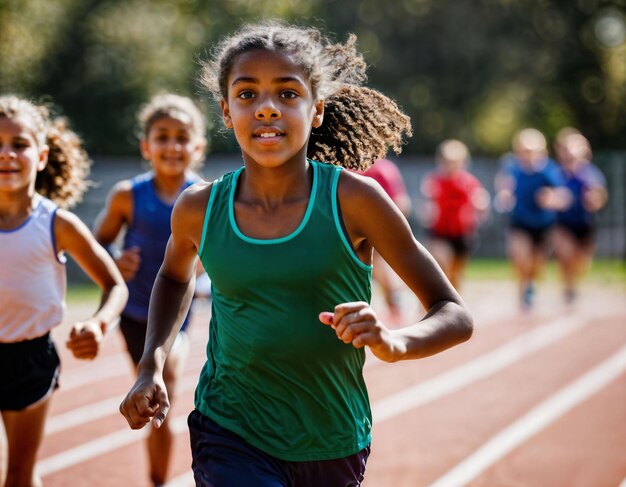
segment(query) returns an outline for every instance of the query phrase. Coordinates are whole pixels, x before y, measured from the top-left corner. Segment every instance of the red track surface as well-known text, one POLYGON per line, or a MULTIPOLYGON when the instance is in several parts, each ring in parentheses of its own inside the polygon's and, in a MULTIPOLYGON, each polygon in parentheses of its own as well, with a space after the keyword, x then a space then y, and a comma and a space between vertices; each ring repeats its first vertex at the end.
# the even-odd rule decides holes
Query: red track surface
MULTIPOLYGON (((533 312, 522 316, 517 310, 513 285, 507 282, 467 283, 464 296, 475 316, 476 330, 470 342, 426 360, 386 364, 369 357, 365 371, 374 413, 373 444, 366 476, 366 487, 481 486, 617 487, 626 477, 626 306, 624 287, 587 287, 575 309, 565 309, 556 290, 540 286, 537 305, 533 312)), ((87 364, 71 357, 63 344, 68 328, 67 324, 53 331, 63 362, 61 388, 54 397, 39 464, 46 487, 87 486, 148 487, 146 458, 141 433, 130 430, 116 408, 134 379, 117 331, 108 337, 101 357, 87 364)), ((193 404, 193 387, 202 364, 207 334, 208 310, 199 310, 190 328, 192 347, 178 401, 169 413, 177 434, 170 485, 193 486, 189 473, 190 457, 185 419, 193 404)), ((87 315, 91 308, 69 308, 68 321, 87 315)), ((405 301, 406 319, 417 312, 416 303, 407 295, 405 301)))

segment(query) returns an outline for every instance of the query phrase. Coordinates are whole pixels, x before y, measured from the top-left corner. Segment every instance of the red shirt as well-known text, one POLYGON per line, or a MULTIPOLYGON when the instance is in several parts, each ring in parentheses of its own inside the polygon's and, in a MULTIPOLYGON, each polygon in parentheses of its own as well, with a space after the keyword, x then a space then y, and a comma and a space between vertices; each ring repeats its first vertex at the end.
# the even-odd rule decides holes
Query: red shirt
POLYGON ((392 161, 385 159, 377 159, 374 164, 362 173, 365 176, 370 177, 377 181, 382 187, 384 191, 388 194, 393 201, 397 201, 401 197, 405 196, 407 192, 401 173, 397 166, 392 161))
POLYGON ((430 229, 437 235, 455 237, 462 236, 472 233, 476 228, 478 221, 477 212, 472 202, 472 196, 474 192, 482 187, 477 178, 465 171, 458 171, 452 174, 446 174, 434 172, 426 176, 423 186, 424 193, 433 204, 433 212, 430 229))

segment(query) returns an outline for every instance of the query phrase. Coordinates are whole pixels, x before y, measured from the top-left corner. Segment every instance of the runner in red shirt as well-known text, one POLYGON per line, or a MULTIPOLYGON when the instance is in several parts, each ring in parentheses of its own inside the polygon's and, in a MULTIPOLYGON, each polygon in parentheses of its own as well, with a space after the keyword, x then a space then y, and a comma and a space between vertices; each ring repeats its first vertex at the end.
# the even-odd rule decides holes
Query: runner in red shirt
POLYGON ((477 227, 483 219, 489 206, 489 195, 478 180, 466 170, 469 159, 469 152, 465 144, 457 140, 449 139, 439 145, 436 155, 437 169, 425 176, 420 189, 427 200, 424 216, 430 235, 429 249, 454 286, 458 289, 470 254, 475 242, 477 227))

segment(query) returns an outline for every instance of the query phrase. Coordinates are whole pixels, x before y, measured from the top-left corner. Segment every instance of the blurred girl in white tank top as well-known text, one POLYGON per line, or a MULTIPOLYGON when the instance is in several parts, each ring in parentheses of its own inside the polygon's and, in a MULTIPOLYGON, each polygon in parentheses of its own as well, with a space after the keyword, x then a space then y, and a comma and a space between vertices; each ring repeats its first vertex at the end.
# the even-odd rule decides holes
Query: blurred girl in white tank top
POLYGON ((92 359, 97 355, 104 333, 117 319, 127 299, 127 288, 113 261, 78 218, 64 208, 79 202, 87 186, 85 179, 89 171, 89 160, 78 137, 69 130, 64 120, 51 121, 47 109, 13 96, 0 96, 0 269, 0 473, 0 485, 42 485, 34 470, 37 452, 43 436, 46 415, 52 392, 58 387, 59 359, 49 331, 61 323, 64 316, 66 281, 64 252, 68 253, 103 291, 101 306, 94 315, 73 325, 66 344, 76 358, 92 359))

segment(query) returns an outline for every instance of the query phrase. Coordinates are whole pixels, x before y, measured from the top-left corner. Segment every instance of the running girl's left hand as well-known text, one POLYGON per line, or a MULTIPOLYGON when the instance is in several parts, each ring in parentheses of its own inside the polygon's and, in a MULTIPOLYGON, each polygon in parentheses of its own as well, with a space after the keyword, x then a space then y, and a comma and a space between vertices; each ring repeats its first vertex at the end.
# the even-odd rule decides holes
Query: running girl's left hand
POLYGON ((340 340, 347 344, 351 343, 356 348, 370 347, 375 356, 384 361, 389 362, 397 361, 403 354, 403 342, 390 331, 377 317, 373 309, 366 302, 352 302, 336 305, 334 312, 323 312, 318 316, 321 322, 332 327, 340 340))
POLYGON ((77 323, 73 326, 68 340, 66 344, 76 358, 93 360, 98 354, 105 330, 105 325, 95 320, 88 320, 86 321, 77 323))

